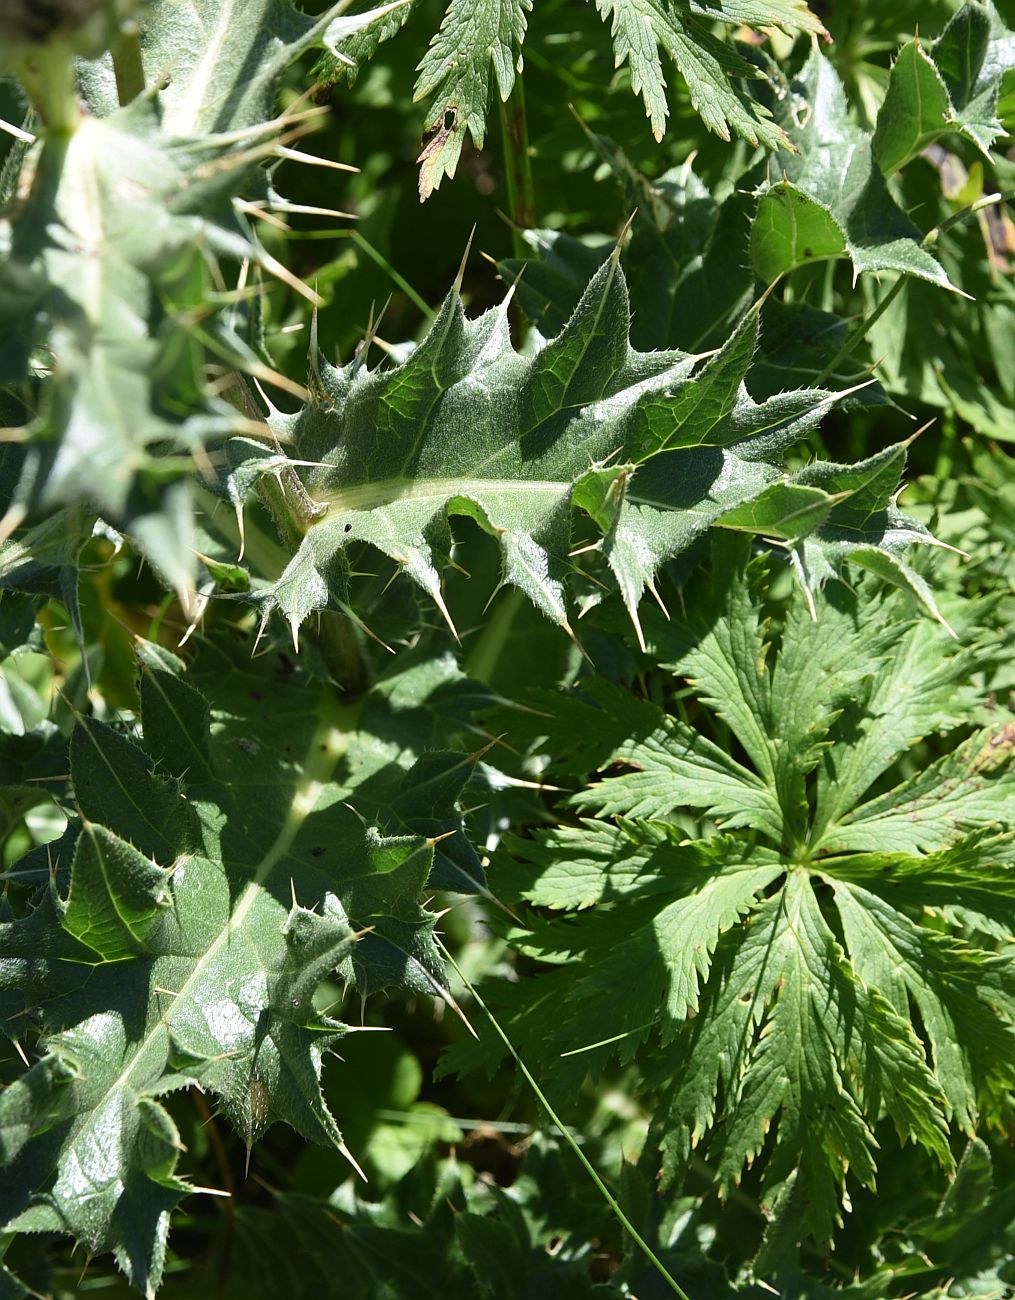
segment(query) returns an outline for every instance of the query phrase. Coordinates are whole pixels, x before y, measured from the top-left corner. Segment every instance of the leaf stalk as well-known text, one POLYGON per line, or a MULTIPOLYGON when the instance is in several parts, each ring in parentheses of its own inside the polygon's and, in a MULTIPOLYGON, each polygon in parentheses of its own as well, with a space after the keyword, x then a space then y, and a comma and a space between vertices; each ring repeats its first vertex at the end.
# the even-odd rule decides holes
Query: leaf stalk
POLYGON ((523 78, 520 72, 515 77, 514 85, 507 99, 498 103, 503 140, 505 180, 507 187, 509 214, 511 219, 513 248, 516 257, 524 257, 528 254, 522 232, 536 226, 536 204, 532 173, 523 78))

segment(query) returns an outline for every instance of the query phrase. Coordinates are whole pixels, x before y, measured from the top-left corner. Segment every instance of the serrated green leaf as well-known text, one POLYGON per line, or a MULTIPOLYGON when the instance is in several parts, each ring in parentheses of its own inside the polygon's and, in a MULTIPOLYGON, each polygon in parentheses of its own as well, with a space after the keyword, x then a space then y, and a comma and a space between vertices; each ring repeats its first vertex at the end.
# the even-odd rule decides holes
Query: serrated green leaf
POLYGON ((1013 1055, 1015 980, 1009 963, 964 949, 956 940, 918 925, 876 895, 844 881, 833 881, 837 910, 842 921, 845 944, 859 977, 886 995, 898 1015, 907 1016, 910 997, 918 1007, 925 1034, 932 1049, 935 1074, 948 1105, 948 1113, 970 1134, 977 1123, 977 1098, 992 1072, 1013 1055))
POLYGON ((850 259, 855 276, 872 271, 892 271, 915 276, 946 288, 953 287, 943 267, 921 245, 921 233, 896 203, 875 160, 872 137, 852 122, 841 81, 829 60, 814 49, 799 77, 780 99, 777 114, 798 152, 769 164, 750 241, 755 272, 767 282, 812 260, 843 257, 850 259))
POLYGON ((603 20, 610 20, 616 66, 630 65, 632 90, 641 95, 657 141, 663 138, 669 113, 660 50, 672 59, 688 88, 692 104, 708 128, 727 141, 732 131, 753 143, 776 149, 786 144, 786 134, 736 85, 735 79, 757 75, 754 68, 715 37, 695 15, 690 4, 663 6, 652 0, 596 0, 603 20))
POLYGON ((826 840, 827 847, 837 852, 845 849, 867 851, 876 849, 909 853, 937 851, 954 842, 959 835, 976 830, 1000 830, 1015 821, 1015 770, 1010 759, 1015 741, 1015 727, 1011 724, 999 732, 982 731, 973 735, 959 748, 952 750, 891 791, 856 808, 844 818, 826 840))
POLYGON ((521 66, 521 49, 532 0, 451 0, 440 27, 420 64, 413 100, 433 97, 423 125, 424 139, 419 186, 421 200, 425 200, 440 184, 444 176, 454 177, 467 130, 479 148, 483 146, 489 100, 494 85, 499 99, 506 102, 521 66))
MULTIPOLYGON (((890 534, 871 497, 870 478, 881 484, 885 471, 817 464, 790 476, 780 468, 781 453, 814 427, 837 398, 826 390, 801 390, 754 402, 744 386, 757 343, 758 313, 750 311, 720 350, 699 368, 680 352, 638 353, 627 342, 629 314, 625 281, 614 256, 597 272, 564 330, 526 357, 513 350, 503 307, 469 322, 456 295, 447 300, 425 341, 400 365, 370 372, 358 358, 340 371, 312 359, 313 404, 293 417, 272 417, 296 450, 291 463, 259 444, 237 438, 229 446, 232 468, 224 488, 237 507, 263 484, 272 489, 271 509, 301 541, 281 576, 252 590, 267 616, 277 609, 294 632, 316 608, 348 608, 346 550, 350 543, 366 542, 389 557, 432 597, 447 619, 440 577, 450 553, 449 515, 468 515, 499 540, 505 582, 519 587, 542 613, 570 631, 566 584, 572 507, 587 511, 605 535, 599 545, 637 628, 639 600, 660 566, 731 512, 762 497, 773 483, 805 483, 838 498, 804 519, 795 496, 768 494, 759 510, 757 532, 813 539, 826 567, 812 580, 819 585, 838 561, 821 549, 826 529, 860 516, 849 539, 872 549, 930 538, 916 526, 890 534), (280 476, 282 495, 270 485, 280 476)), ((829 536, 845 555, 841 525, 829 536)), ((740 530, 749 526, 748 513, 730 516, 740 530)))

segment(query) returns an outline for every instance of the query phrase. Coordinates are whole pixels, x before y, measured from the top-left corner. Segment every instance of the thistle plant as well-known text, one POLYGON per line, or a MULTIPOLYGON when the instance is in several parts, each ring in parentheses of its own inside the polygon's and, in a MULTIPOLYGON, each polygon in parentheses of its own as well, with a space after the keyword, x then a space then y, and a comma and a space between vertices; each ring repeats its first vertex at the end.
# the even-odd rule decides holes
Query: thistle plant
MULTIPOLYGON (((703 154, 647 166, 598 122, 575 124, 558 182, 599 167, 601 206, 580 229, 548 190, 520 79, 530 6, 451 5, 419 64, 423 198, 483 144, 492 96, 503 103, 503 186, 514 223, 483 270, 469 257, 424 298, 405 277, 406 248, 369 242, 392 213, 377 160, 333 207, 303 189, 314 162, 340 187, 352 165, 303 139, 343 115, 341 96, 415 120, 391 87, 413 31, 411 4, 312 14, 285 0, 83 1, 8 7, 0 18, 8 144, 0 172, 0 843, 0 1018, 8 1049, 0 1098, 0 1294, 302 1294, 344 1286, 352 1296, 1003 1295, 1011 1282, 1011 1089, 1015 1073, 1013 883, 1011 468, 999 395, 1012 380, 1003 248, 1015 40, 992 5, 975 0, 897 50, 880 101, 854 113, 821 19, 802 3, 603 5, 620 74, 643 100, 655 137, 690 114, 666 88, 663 52, 682 80, 703 154), (401 342, 373 309, 350 352, 354 247, 430 318, 401 342), (915 438, 908 409, 948 400, 946 427, 915 438), (958 197, 941 187, 941 153, 981 179, 958 197), (318 250, 358 214, 366 227, 335 256, 318 250), (933 380, 914 379, 905 337, 916 330, 933 380), (987 230, 989 274, 968 249, 987 230), (995 286, 971 306, 977 274, 995 286)), ((443 255, 421 237, 417 268, 443 255)))

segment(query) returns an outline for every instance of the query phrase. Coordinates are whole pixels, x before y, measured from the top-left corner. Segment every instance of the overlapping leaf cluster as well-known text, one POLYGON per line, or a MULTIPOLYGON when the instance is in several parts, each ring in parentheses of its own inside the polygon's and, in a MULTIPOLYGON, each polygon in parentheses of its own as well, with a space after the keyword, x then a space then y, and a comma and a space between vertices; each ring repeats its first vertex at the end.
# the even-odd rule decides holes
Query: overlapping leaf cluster
MULTIPOLYGON (((788 146, 788 136, 750 86, 766 75, 748 55, 716 34, 715 25, 775 28, 787 33, 825 34, 822 24, 803 0, 740 0, 733 4, 700 3, 696 0, 657 3, 653 0, 596 0, 601 19, 610 24, 615 67, 629 69, 631 89, 642 98, 656 141, 663 139, 669 112, 663 54, 671 60, 705 126, 727 141, 732 133, 773 150, 788 146)), ((419 67, 414 99, 429 101, 423 124, 424 147, 420 159, 420 197, 425 200, 446 176, 454 177, 467 136, 481 149, 486 135, 491 97, 507 102, 523 66, 522 52, 532 0, 486 0, 481 4, 453 0, 419 67)), ((368 58, 382 40, 394 34, 409 15, 402 9, 343 48, 343 58, 324 58, 318 69, 325 82, 356 75, 356 60, 368 58)))
MULTIPOLYGON (((1015 375, 1009 356, 1012 226, 1004 209, 985 206, 975 221, 940 235, 960 211, 1011 185, 1010 164, 991 148, 1002 133, 997 101, 1015 65, 1015 38, 991 3, 965 4, 934 42, 906 44, 892 68, 886 97, 869 132, 853 120, 835 61, 815 48, 795 77, 767 64, 775 90, 769 100, 773 116, 796 149, 732 168, 719 201, 687 162, 651 182, 609 140, 593 138, 637 216, 624 260, 635 308, 634 343, 697 349, 719 346, 756 291, 754 286, 792 274, 811 277, 792 305, 772 301, 763 338, 766 374, 752 392, 788 381, 826 383, 830 374, 857 379, 863 371, 843 351, 848 332, 843 318, 870 312, 870 347, 879 379, 896 399, 957 406, 976 427, 996 437, 1013 437, 1004 404, 994 393, 1010 391, 1015 375), (848 263, 860 287, 840 315, 829 310, 812 268, 839 261, 848 263), (982 159, 968 170, 952 149, 964 140, 974 144, 982 159), (984 357, 992 359, 997 385, 978 385, 972 377, 984 357), (884 274, 906 277, 904 291, 887 304, 884 274), (955 286, 976 297, 975 304, 939 292, 955 286)), ((526 312, 547 331, 565 319, 589 274, 607 254, 610 240, 577 240, 557 230, 537 230, 526 233, 539 261, 505 260, 504 275, 512 280, 525 267, 518 291, 526 312)), ((863 340, 849 339, 855 352, 863 340)))
MULTIPOLYGON (((1012 39, 990 3, 966 3, 936 41, 903 47, 870 132, 852 120, 839 77, 816 43, 783 70, 757 48, 734 54, 714 23, 821 33, 800 4, 599 4, 659 135, 667 118, 661 51, 672 57, 708 127, 781 151, 739 154, 713 195, 688 163, 649 183, 608 140, 593 140, 639 214, 622 242, 529 231, 540 254, 502 305, 469 318, 459 281, 422 339, 333 365, 312 340, 308 375, 279 372, 247 293, 260 274, 314 297, 256 238, 251 220, 296 210, 273 187, 302 110, 274 115, 283 69, 318 43, 360 59, 401 26, 409 6, 314 21, 290 3, 152 0, 137 48, 145 86, 125 87, 130 61, 93 56, 130 5, 70 5, 44 83, 24 59, 20 77, 36 108, 0 176, 0 305, 3 543, 0 553, 1 1017, 12 1048, 0 1104, 0 1295, 59 1290, 29 1247, 69 1236, 146 1292, 199 1293, 218 1229, 195 1212, 174 1260, 169 1219, 199 1180, 237 1194, 221 1225, 222 1295, 313 1294, 341 1282, 354 1295, 650 1294, 663 1266, 693 1294, 937 1294, 1010 1280, 1012 1197, 1001 1143, 1014 1077, 1012 666, 1001 636, 1012 599, 1003 539, 1011 466, 995 447, 977 448, 971 478, 918 484, 915 508, 897 505, 908 450, 889 397, 913 392, 896 335, 880 382, 866 383, 851 311, 886 273, 913 292, 926 338, 963 310, 972 273, 906 188, 958 140, 994 160, 1012 39), (401 990, 457 1011, 437 942, 435 891, 474 896, 444 924, 507 1030, 618 1193, 603 1203, 567 1151, 505 1115, 516 1073, 451 1086, 453 1071, 506 1061, 479 1010, 432 1081, 428 1066, 455 1031, 428 1021, 407 1089, 330 1057, 358 1052, 344 991, 401 990), (822 425, 871 411, 884 421, 856 464, 825 459, 822 425), (942 553, 913 549, 941 538, 976 555, 941 582, 942 553), (279 1120, 318 1146, 319 1163, 264 1132, 279 1120), (861 281, 836 297, 835 263, 861 281), (353 1191, 350 1153, 375 1181, 353 1191), (258 1182, 233 1178, 254 1147, 258 1182), (276 386, 254 397, 243 371, 276 386), (656 1259, 631 1251, 633 1226, 656 1259)), ((419 94, 431 96, 424 190, 455 170, 466 132, 481 140, 491 97, 516 86, 528 6, 453 3, 421 67, 419 94)), ((929 344, 920 355, 940 397, 956 379, 929 344)), ((404 1003, 362 1013, 405 1034, 404 1003)), ((966 398, 1002 426, 998 398, 966 398)))

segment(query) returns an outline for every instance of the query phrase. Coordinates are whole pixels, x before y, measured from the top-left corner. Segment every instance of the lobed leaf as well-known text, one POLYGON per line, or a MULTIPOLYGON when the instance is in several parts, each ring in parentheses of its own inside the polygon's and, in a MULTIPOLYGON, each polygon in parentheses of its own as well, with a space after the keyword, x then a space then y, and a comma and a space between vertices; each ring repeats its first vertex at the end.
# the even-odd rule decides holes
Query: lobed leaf
MULTIPOLYGON (((946 1169, 951 1169, 950 1131, 974 1133, 1015 1078, 1015 967, 1000 941, 1010 940, 1012 880, 1009 731, 976 734, 912 777, 865 801, 865 794, 920 737, 952 728, 963 711, 962 685, 980 657, 974 644, 959 650, 931 620, 910 621, 903 592, 880 595, 830 582, 815 596, 815 620, 802 589, 784 606, 763 603, 766 565, 733 538, 715 547, 711 571, 684 590, 682 618, 646 621, 651 658, 673 671, 681 718, 603 682, 585 680, 560 697, 534 696, 534 713, 511 723, 507 739, 536 756, 541 774, 582 780, 570 803, 599 816, 507 844, 513 862, 499 876, 533 906, 565 913, 560 922, 533 914, 513 942, 548 972, 530 981, 526 996, 500 997, 517 1041, 556 1089, 576 1088, 585 1070, 601 1071, 611 1057, 639 1059, 666 1183, 683 1178, 696 1146, 727 1188, 758 1163, 764 1203, 776 1216, 760 1262, 775 1260, 806 1236, 828 1241, 840 1220, 849 1177, 873 1188, 879 1172, 877 1126, 886 1114, 902 1141, 915 1141, 946 1169), (684 810, 741 830, 706 839, 684 810), (737 739, 739 763, 713 743, 714 717, 737 739)), ((453 1055, 458 1064, 490 1056, 477 1046, 453 1055)))
MULTIPOLYGON (((176 1170, 182 1145, 161 1099, 183 1086, 208 1091, 249 1146, 269 1124, 283 1119, 308 1139, 345 1149, 318 1082, 323 1057, 348 1030, 313 1005, 318 984, 335 974, 367 993, 394 984, 428 994, 443 991, 442 967, 432 935, 434 918, 419 901, 434 866, 434 840, 411 829, 421 815, 453 833, 459 825, 453 801, 470 773, 467 760, 446 765, 436 786, 432 760, 412 766, 412 746, 384 746, 360 721, 377 703, 344 704, 331 686, 298 672, 287 681, 267 662, 239 662, 213 643, 190 672, 166 650, 144 644, 140 649, 142 743, 92 719, 80 719, 71 739, 71 778, 80 825, 65 898, 46 880, 29 912, 3 922, 2 1004, 9 1033, 35 1024, 44 1035, 41 1056, 0 1100, 0 1130, 6 1166, 1 1216, 10 1231, 71 1233, 93 1253, 111 1250, 137 1288, 152 1294, 162 1273, 170 1209, 192 1188, 176 1170), (368 824, 348 804, 356 791, 376 820, 368 824)), ((402 686, 409 718, 426 697, 426 687, 409 679, 402 686)), ((66 879, 66 864, 57 860, 55 880, 66 879)))
MULTIPOLYGON (((754 401, 744 385, 758 341, 758 313, 750 311, 720 350, 701 365, 679 352, 638 353, 630 347, 627 287, 615 255, 597 272, 563 330, 527 357, 514 351, 503 306, 469 322, 456 295, 448 298, 428 335, 405 362, 370 372, 360 357, 339 370, 312 357, 312 403, 294 416, 273 415, 272 423, 295 447, 291 459, 244 438, 229 443, 232 467, 223 488, 242 519, 243 503, 278 479, 282 490, 271 489, 271 509, 297 540, 296 552, 279 577, 251 592, 267 616, 280 611, 294 632, 316 608, 347 608, 345 548, 362 541, 385 554, 431 596, 447 619, 440 574, 450 557, 449 515, 470 516, 499 541, 505 582, 519 587, 538 609, 570 633, 567 586, 573 508, 586 512, 603 537, 597 542, 637 630, 639 601, 660 567, 712 526, 787 537, 804 556, 808 585, 818 587, 844 557, 887 549, 896 557, 909 542, 933 540, 894 511, 884 469, 816 464, 791 475, 780 466, 783 453, 816 425, 838 396, 823 389, 800 390, 754 401)), ((920 585, 905 562, 896 559, 899 584, 920 585)), ((902 449, 893 450, 891 466, 901 466, 902 449)))

